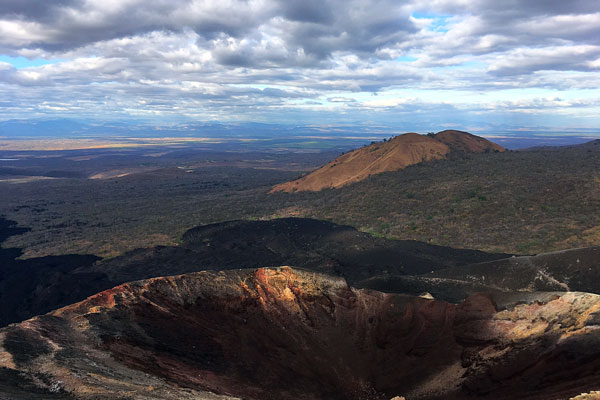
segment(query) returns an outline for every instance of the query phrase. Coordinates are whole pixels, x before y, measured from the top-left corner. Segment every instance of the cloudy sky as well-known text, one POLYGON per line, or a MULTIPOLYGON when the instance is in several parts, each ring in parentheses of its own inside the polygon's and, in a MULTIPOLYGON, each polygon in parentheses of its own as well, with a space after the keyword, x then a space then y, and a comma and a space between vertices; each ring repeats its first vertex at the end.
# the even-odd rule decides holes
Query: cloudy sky
POLYGON ((183 121, 247 121, 318 124, 375 124, 399 126, 398 130, 421 130, 450 127, 484 131, 499 129, 563 130, 600 128, 600 3, 594 0, 115 0, 0 0, 0 120, 19 118, 89 118, 99 120, 143 120, 166 124, 183 121))

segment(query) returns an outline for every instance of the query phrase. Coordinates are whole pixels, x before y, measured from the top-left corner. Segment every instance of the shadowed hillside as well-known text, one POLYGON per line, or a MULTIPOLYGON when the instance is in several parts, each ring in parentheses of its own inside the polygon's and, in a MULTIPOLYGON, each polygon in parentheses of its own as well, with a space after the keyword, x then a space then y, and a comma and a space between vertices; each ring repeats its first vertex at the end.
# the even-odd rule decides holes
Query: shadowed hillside
POLYGON ((506 254, 490 254, 478 251, 454 249, 410 241, 398 241, 376 238, 350 227, 317 220, 288 218, 269 221, 234 221, 197 227, 185 233, 181 246, 163 246, 139 249, 94 265, 97 257, 73 255, 14 260, 20 253, 17 249, 0 251, 0 255, 6 254, 5 263, 0 273, 0 326, 25 319, 83 299, 95 293, 125 282, 154 277, 217 269, 254 268, 260 266, 292 265, 344 277, 352 283, 385 273, 396 274, 420 274, 440 269, 503 258, 506 254))
POLYGON ((447 268, 419 275, 384 274, 371 277, 354 285, 358 287, 373 288, 381 291, 414 294, 425 292, 432 294, 435 298, 453 302, 459 302, 476 292, 499 293, 550 291, 574 291, 600 294, 600 247, 590 247, 539 254, 535 256, 512 257, 485 262, 447 268))

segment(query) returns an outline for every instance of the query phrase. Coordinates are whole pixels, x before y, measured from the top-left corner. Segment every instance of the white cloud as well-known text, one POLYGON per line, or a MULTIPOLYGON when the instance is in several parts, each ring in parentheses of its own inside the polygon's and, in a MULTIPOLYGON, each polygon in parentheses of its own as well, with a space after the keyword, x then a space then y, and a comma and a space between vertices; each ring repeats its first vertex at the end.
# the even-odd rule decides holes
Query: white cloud
POLYGON ((22 46, 26 46, 34 42, 46 40, 50 36, 53 34, 52 30, 36 22, 32 22, 20 20, 8 20, 4 19, 0 21, 0 44, 9 47, 17 48, 22 46))
POLYGON ((600 54, 600 46, 588 45, 569 45, 563 46, 536 48, 519 48, 505 52, 501 55, 497 56, 495 61, 490 64, 489 70, 494 73, 510 75, 528 73, 543 70, 579 70, 588 68, 588 60, 595 57, 600 54))
MULTIPOLYGON (((27 115, 37 103, 39 112, 81 113, 81 109, 95 111, 101 117, 124 113, 173 115, 177 113, 234 118, 272 115, 276 119, 287 113, 312 111, 343 112, 383 112, 389 109, 457 109, 482 113, 515 110, 564 110, 583 107, 570 98, 587 98, 586 92, 600 86, 600 5, 586 0, 533 2, 484 0, 414 0, 406 3, 393 0, 307 0, 300 2, 281 0, 159 0, 151 2, 140 0, 57 0, 43 5, 33 0, 7 0, 0 11, 0 54, 61 61, 48 65, 16 68, 0 57, 0 96, 17 101, 5 107, 0 117, 27 115), (527 91, 541 91, 547 96, 567 99, 565 104, 557 101, 530 101, 527 91), (500 98, 507 89, 516 89, 510 102, 500 98), (443 91, 444 99, 431 100, 443 91), (403 96, 389 95, 400 90, 403 96), (485 93, 483 106, 479 93, 485 93), (368 97, 377 92, 382 97, 368 97)), ((598 108, 598 103, 588 102, 586 109, 598 108)))

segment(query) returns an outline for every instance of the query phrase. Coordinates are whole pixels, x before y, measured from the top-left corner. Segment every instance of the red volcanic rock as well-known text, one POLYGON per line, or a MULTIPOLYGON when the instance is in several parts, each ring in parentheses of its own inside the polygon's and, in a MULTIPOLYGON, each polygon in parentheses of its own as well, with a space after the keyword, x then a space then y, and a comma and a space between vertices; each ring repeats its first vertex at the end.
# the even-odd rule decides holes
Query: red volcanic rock
POLYGON ((369 175, 390 171, 395 171, 423 161, 429 161, 443 158, 450 150, 446 145, 427 136, 420 135, 416 133, 407 133, 382 143, 377 143, 346 153, 308 175, 297 180, 276 185, 272 190, 273 192, 280 191, 290 192, 297 191, 318 191, 325 188, 337 188, 366 179, 369 175))
POLYGON ((387 399, 401 395, 408 399, 562 399, 594 390, 600 373, 599 296, 580 293, 545 295, 521 303, 518 295, 507 309, 497 311, 495 298, 479 294, 458 305, 424 298, 353 289, 341 278, 284 267, 275 269, 209 271, 124 284, 57 311, 0 330, 0 398, 37 393, 38 398, 91 398, 177 399, 235 397, 247 399, 387 399))
POLYGON ((329 163, 307 175, 296 180, 274 186, 271 192, 318 191, 327 188, 337 188, 366 179, 371 175, 391 171, 396 171, 421 162, 443 159, 451 152, 470 153, 496 152, 506 151, 503 147, 485 139, 465 132, 453 130, 446 130, 431 136, 420 135, 416 133, 408 133, 397 136, 390 140, 382 143, 375 143, 344 154, 329 163))
POLYGON ((454 151, 458 151, 468 153, 499 152, 504 152, 505 150, 503 147, 484 138, 466 132, 454 130, 445 130, 435 134, 434 138, 450 147, 454 151))

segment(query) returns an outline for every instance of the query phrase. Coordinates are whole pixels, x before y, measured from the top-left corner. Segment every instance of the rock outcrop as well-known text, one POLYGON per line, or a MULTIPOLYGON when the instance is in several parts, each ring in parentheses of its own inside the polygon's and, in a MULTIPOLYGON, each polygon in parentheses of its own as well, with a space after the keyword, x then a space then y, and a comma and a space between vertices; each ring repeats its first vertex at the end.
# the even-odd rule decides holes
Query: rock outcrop
POLYGON ((501 308, 490 295, 473 295, 459 305, 424 298, 353 289, 341 278, 284 267, 278 268, 196 273, 127 283, 51 313, 0 330, 0 398, 151 399, 212 399, 238 397, 246 399, 389 399, 398 395, 409 399, 531 399, 558 400, 596 390, 600 371, 600 296, 581 293, 543 293, 504 300, 501 308))

